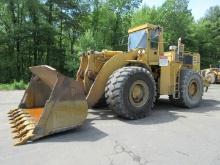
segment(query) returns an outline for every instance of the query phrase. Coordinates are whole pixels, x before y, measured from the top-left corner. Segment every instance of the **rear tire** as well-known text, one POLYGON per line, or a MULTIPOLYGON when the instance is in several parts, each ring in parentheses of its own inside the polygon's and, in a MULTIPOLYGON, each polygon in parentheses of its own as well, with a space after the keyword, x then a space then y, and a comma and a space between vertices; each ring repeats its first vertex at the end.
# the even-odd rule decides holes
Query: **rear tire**
POLYGON ((110 108, 117 114, 121 117, 128 119, 136 119, 143 118, 149 115, 153 106, 155 101, 156 91, 155 82, 151 72, 144 68, 133 66, 128 67, 124 67, 117 70, 110 76, 105 89, 105 93, 106 101, 110 108))
POLYGON ((178 106, 189 108, 195 107, 199 105, 202 99, 203 93, 203 84, 201 76, 197 73, 196 73, 189 69, 185 69, 181 71, 180 82, 180 99, 174 99, 172 95, 169 96, 170 102, 175 105, 178 106))

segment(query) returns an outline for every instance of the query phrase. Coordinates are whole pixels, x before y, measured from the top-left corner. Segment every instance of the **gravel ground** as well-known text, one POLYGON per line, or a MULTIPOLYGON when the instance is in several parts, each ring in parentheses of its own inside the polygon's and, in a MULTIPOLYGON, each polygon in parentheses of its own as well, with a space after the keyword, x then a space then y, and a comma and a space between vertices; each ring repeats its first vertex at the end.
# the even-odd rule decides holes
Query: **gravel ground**
POLYGON ((203 101, 200 107, 192 109, 184 109, 171 106, 166 97, 161 98, 159 103, 155 106, 153 114, 149 117, 144 119, 133 121, 122 120, 118 118, 109 109, 100 109, 90 110, 88 118, 83 127, 79 129, 72 130, 47 137, 32 143, 20 146, 14 147, 10 131, 7 115, 8 110, 17 106, 22 96, 24 91, 0 91, 0 165, 37 165, 41 164, 54 165, 67 164, 86 165, 141 165, 147 164, 154 165, 208 165, 220 165, 220 85, 212 85, 208 92, 204 94, 203 101))

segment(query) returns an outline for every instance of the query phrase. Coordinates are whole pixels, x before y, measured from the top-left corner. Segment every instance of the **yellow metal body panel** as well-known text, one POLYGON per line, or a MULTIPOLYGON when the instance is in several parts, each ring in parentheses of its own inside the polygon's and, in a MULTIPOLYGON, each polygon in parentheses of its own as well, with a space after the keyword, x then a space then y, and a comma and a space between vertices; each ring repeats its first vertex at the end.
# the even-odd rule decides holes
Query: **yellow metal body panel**
POLYGON ((200 54, 198 53, 193 53, 193 69, 195 72, 199 72, 200 70, 200 54))
POLYGON ((122 51, 113 51, 106 50, 102 51, 104 57, 106 58, 110 58, 118 54, 122 54, 124 52, 122 51))
POLYGON ((173 93, 175 90, 176 78, 178 75, 180 71, 182 65, 180 65, 182 64, 177 62, 171 61, 169 61, 169 65, 167 66, 165 66, 161 67, 160 82, 160 88, 159 90, 161 95, 169 95, 173 94, 173 93))
POLYGON ((56 102, 52 101, 46 105, 44 112, 43 110, 42 116, 48 116, 47 120, 41 117, 36 126, 37 128, 41 128, 42 130, 37 129, 39 130, 34 130, 34 133, 36 133, 36 136, 31 139, 37 139, 44 136, 54 133, 58 132, 72 128, 79 126, 83 123, 87 116, 88 110, 88 108, 86 100, 75 101, 69 100, 67 101, 56 102), (44 133, 42 134, 38 133, 37 131, 41 132, 41 131, 44 133), (43 113, 46 113, 49 112, 47 115, 43 113))
POLYGON ((176 62, 175 59, 175 51, 171 51, 167 52, 164 52, 164 57, 165 55, 168 59, 168 66, 163 66, 161 67, 160 78, 160 83, 159 87, 160 95, 169 95, 173 94, 175 90, 175 86, 177 82, 176 81, 176 77, 179 76, 179 75, 182 65, 180 62, 176 62))
POLYGON ((128 30, 128 33, 130 33, 141 30, 146 29, 152 29, 158 27, 158 26, 152 24, 146 23, 148 24, 145 24, 132 28, 128 30))
POLYGON ((189 65, 184 64, 182 65, 188 68, 191 69, 196 72, 199 72, 200 70, 200 54, 199 53, 185 52, 184 51, 184 55, 192 56, 192 63, 193 64, 189 65))
POLYGON ((84 81, 83 83, 85 71, 88 64, 88 55, 87 57, 84 53, 82 56, 81 54, 80 61, 80 65, 76 75, 76 79, 79 83, 80 81, 80 83, 83 88, 84 84, 84 81))
POLYGON ((87 95, 92 85, 93 84, 96 77, 99 73, 104 64, 111 58, 116 55, 124 53, 120 51, 103 51, 101 52, 94 52, 87 55, 88 60, 86 68, 84 74, 84 79, 83 81, 85 94, 87 95))
POLYGON ((104 93, 104 90, 109 77, 114 71, 128 64, 129 63, 128 60, 135 60, 137 57, 136 53, 132 52, 124 54, 122 54, 120 53, 114 56, 104 64, 91 87, 87 96, 86 99, 88 103, 89 107, 93 106, 97 103, 104 93))

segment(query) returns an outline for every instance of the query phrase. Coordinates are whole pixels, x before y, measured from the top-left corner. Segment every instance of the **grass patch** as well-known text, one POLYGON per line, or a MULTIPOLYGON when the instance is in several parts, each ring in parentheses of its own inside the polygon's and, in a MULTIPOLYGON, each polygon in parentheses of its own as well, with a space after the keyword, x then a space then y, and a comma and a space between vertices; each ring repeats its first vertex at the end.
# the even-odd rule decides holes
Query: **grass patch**
POLYGON ((24 83, 24 81, 20 80, 22 81, 14 81, 13 83, 5 84, 0 84, 0 90, 22 90, 27 88, 28 84, 24 83))

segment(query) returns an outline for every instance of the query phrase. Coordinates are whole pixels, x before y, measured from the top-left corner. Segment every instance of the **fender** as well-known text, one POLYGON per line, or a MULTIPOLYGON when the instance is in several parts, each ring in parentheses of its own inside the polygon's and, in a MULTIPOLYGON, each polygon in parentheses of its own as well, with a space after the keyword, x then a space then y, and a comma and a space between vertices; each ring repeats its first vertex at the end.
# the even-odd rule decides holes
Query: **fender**
POLYGON ((116 55, 109 59, 103 66, 96 78, 90 89, 86 98, 89 107, 90 107, 94 106, 99 100, 103 95, 105 90, 106 82, 107 84, 108 79, 112 73, 116 70, 125 66, 129 64, 129 60, 136 60, 137 58, 137 53, 133 52, 128 52, 130 53, 124 53, 116 55))

